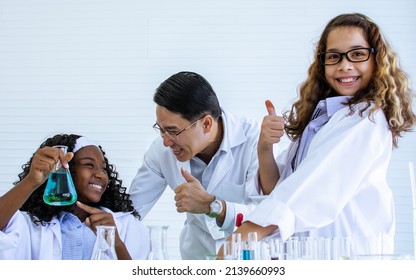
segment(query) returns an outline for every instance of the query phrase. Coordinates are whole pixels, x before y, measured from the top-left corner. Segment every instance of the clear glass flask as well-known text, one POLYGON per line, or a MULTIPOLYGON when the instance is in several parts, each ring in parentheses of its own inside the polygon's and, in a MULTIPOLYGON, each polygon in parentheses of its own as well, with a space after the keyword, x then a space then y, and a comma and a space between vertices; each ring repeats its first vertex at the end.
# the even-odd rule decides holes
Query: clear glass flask
MULTIPOLYGON (((71 205, 76 202, 77 198, 76 190, 71 176, 69 170, 64 168, 61 164, 59 159, 49 176, 43 197, 44 203, 55 206, 62 206, 71 205)), ((55 148, 59 148, 65 155, 67 152, 67 146, 58 145, 60 146, 52 146, 55 148)))
POLYGON ((148 260, 168 260, 167 245, 167 232, 168 226, 148 226, 149 230, 151 246, 150 244, 150 251, 148 256, 148 260))
POLYGON ((116 230, 115 226, 96 226, 97 231, 96 242, 95 242, 93 251, 91 259, 94 260, 117 260, 117 255, 115 249, 115 230, 116 230))

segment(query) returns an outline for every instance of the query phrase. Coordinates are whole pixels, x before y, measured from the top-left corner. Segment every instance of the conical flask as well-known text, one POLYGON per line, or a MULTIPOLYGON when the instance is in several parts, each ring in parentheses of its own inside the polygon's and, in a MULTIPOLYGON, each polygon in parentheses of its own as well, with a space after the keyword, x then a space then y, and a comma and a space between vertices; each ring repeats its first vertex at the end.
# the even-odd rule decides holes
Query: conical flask
POLYGON ((167 247, 167 232, 168 226, 148 226, 150 235, 150 240, 151 244, 149 253, 148 260, 168 260, 167 247))
MULTIPOLYGON (((64 206, 73 204, 77 199, 77 195, 75 187, 71 176, 69 170, 64 168, 61 164, 59 159, 58 161, 51 173, 50 172, 45 191, 43 197, 45 203, 50 205, 57 206, 64 206)), ((54 146, 54 148, 60 148, 65 155, 67 152, 67 146, 54 146)))
POLYGON ((117 255, 115 249, 115 230, 116 230, 115 226, 96 226, 97 233, 96 240, 93 251, 91 259, 94 260, 117 260, 117 255))

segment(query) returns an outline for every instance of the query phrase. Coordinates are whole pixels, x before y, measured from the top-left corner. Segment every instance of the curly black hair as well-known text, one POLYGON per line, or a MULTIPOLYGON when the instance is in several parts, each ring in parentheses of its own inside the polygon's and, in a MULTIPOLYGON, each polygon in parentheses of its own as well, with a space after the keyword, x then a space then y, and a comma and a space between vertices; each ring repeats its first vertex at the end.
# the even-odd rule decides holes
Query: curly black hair
MULTIPOLYGON (((114 165, 110 164, 106 155, 101 146, 98 146, 104 157, 106 165, 106 169, 109 179, 108 187, 103 194, 99 202, 91 206, 95 207, 102 206, 107 208, 115 212, 131 212, 132 215, 140 219, 140 215, 134 208, 125 187, 122 186, 122 180, 118 178, 119 175, 114 165)), ((70 212, 73 213, 73 205, 67 206, 51 206, 46 204, 43 200, 43 195, 47 182, 46 180, 40 187, 36 189, 20 209, 22 211, 26 211, 33 218, 35 223, 39 223, 44 224, 50 222, 52 218, 56 216, 62 211, 70 212)), ((70 134, 58 134, 47 139, 41 144, 39 148, 42 148, 47 146, 64 145, 68 147, 68 152, 72 152, 77 139, 81 137, 80 135, 70 134)), ((30 160, 22 166, 23 172, 18 175, 19 180, 13 183, 15 185, 22 181, 29 173, 31 164, 33 159, 34 153, 30 160)), ((72 161, 69 162, 69 169, 72 177, 76 176, 75 171, 75 163, 72 161)))

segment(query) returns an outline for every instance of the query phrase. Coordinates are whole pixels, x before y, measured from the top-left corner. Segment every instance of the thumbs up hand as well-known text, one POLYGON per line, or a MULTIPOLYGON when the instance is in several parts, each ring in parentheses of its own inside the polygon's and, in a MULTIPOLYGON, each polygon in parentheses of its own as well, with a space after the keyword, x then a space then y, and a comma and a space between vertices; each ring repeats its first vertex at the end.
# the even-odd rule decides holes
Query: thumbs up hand
POLYGON ((275 108, 273 104, 270 100, 266 100, 265 102, 266 108, 268 112, 268 114, 272 116, 276 116, 275 108))
POLYGON ((273 104, 270 100, 266 100, 265 103, 268 114, 263 119, 258 145, 259 150, 268 150, 272 149, 273 144, 279 143, 281 138, 284 134, 284 120, 282 116, 276 116, 275 108, 273 104))
POLYGON ((181 173, 183 177, 186 181, 187 183, 191 183, 197 181, 199 181, 189 173, 186 169, 182 167, 181 169, 181 173))
POLYGON ((178 186, 174 190, 175 194, 174 198, 176 203, 175 204, 179 213, 188 212, 198 214, 204 214, 209 213, 210 209, 210 203, 215 200, 214 196, 209 194, 202 186, 200 182, 187 171, 183 168, 181 168, 181 173, 186 182, 178 186))

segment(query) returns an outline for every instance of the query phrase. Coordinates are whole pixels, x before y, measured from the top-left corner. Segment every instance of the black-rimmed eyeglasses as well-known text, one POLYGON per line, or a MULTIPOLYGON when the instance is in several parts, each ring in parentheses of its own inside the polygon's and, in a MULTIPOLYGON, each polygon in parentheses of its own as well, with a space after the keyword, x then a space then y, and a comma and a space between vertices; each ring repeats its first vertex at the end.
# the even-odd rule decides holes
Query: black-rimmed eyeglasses
POLYGON ((178 131, 169 131, 162 129, 156 122, 153 126, 154 130, 163 138, 165 134, 166 135, 172 140, 178 140, 178 136, 185 131, 190 128, 194 125, 200 120, 204 117, 205 116, 203 116, 192 123, 186 127, 178 131))
POLYGON ((325 66, 337 64, 341 62, 344 56, 351 62, 354 63, 362 62, 367 61, 370 57, 371 54, 375 52, 373 48, 356 48, 350 50, 346 52, 340 52, 332 51, 322 52, 318 54, 319 61, 325 66))

